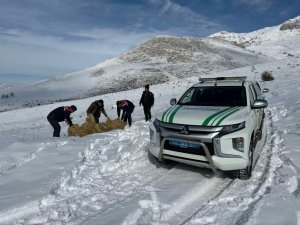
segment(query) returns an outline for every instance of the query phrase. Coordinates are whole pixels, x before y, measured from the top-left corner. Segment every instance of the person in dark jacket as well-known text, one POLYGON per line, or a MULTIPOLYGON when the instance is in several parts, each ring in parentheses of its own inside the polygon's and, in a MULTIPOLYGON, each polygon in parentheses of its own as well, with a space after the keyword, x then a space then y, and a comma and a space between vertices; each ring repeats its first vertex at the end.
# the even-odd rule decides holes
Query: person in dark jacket
POLYGON ((77 110, 77 107, 74 105, 70 105, 72 106, 65 106, 59 107, 55 109, 48 114, 47 118, 54 130, 53 135, 53 137, 60 137, 60 132, 61 128, 59 124, 59 122, 65 121, 69 126, 72 126, 73 124, 69 115, 77 110))
POLYGON ((146 121, 151 120, 151 107, 153 107, 154 103, 154 97, 153 93, 149 91, 149 84, 145 85, 145 91, 143 91, 140 101, 140 106, 143 105, 144 112, 145 118, 146 121))
POLYGON ((132 123, 132 119, 131 115, 134 110, 135 106, 131 101, 127 100, 119 100, 121 101, 117 101, 116 106, 117 104, 117 114, 119 119, 120 117, 120 111, 123 110, 121 117, 121 120, 126 123, 128 119, 129 128, 130 127, 132 123))
POLYGON ((92 114, 94 118, 96 123, 99 123, 99 119, 101 115, 102 112, 104 116, 108 119, 110 119, 107 114, 104 108, 104 102, 101 98, 100 100, 95 101, 92 103, 91 104, 88 108, 86 112, 87 112, 87 115, 92 114))

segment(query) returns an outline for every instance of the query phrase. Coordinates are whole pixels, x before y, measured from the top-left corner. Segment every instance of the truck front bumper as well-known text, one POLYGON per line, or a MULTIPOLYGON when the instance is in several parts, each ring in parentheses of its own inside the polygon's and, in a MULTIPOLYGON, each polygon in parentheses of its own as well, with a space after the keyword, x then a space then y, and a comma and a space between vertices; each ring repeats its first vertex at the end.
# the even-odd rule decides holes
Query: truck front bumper
POLYGON ((211 155, 208 150, 205 144, 191 141, 187 141, 191 143, 196 143, 200 145, 205 152, 205 156, 174 151, 163 148, 165 141, 170 140, 177 140, 170 138, 163 138, 160 147, 150 142, 149 149, 150 153, 154 155, 159 160, 167 159, 195 166, 207 168, 211 168, 215 173, 217 169, 224 171, 236 170, 243 169, 247 167, 247 160, 240 156, 232 157, 233 158, 227 157, 220 157, 215 155, 211 155))

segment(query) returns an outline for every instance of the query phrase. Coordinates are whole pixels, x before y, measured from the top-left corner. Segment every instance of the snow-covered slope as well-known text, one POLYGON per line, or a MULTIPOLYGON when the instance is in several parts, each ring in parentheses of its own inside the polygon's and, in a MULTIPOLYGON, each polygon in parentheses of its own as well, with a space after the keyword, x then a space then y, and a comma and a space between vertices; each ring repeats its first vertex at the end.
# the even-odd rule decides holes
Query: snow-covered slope
MULTIPOLYGON (((160 165, 148 152, 149 134, 148 123, 143 120, 143 109, 138 104, 143 88, 83 99, 0 113, 0 225, 16 225, 43 224, 47 225, 66 224, 102 225, 113 224, 184 224, 188 225, 211 224, 221 225, 242 224, 263 225, 280 224, 299 224, 299 179, 300 175, 299 132, 298 120, 300 109, 299 95, 300 77, 300 59, 285 59, 216 73, 215 76, 236 76, 243 74, 252 79, 259 79, 262 72, 266 70, 272 70, 275 80, 270 82, 261 82, 261 86, 270 90, 266 97, 269 103, 263 138, 256 147, 259 157, 251 179, 246 181, 234 180, 222 173, 215 175, 209 170, 178 164, 160 165), (63 105, 75 104, 79 110, 72 114, 74 123, 83 123, 86 115, 85 110, 94 99, 103 98, 109 117, 116 118, 116 110, 112 107, 120 96, 132 100, 136 107, 133 113, 133 123, 132 127, 100 134, 95 134, 83 137, 66 137, 66 125, 62 124, 61 138, 52 138, 52 128, 45 118, 51 109, 63 105)), ((174 97, 178 98, 189 86, 197 82, 198 76, 151 86, 151 91, 155 94, 156 100, 152 112, 155 117, 169 106, 169 99, 174 97)))
POLYGON ((0 111, 27 106, 34 106, 40 104, 48 104, 54 102, 70 99, 76 99, 124 90, 142 87, 146 84, 156 84, 179 79, 186 77, 206 75, 213 72, 221 71, 266 62, 268 58, 254 54, 238 47, 227 41, 210 39, 192 38, 186 37, 182 38, 166 36, 154 38, 117 58, 106 61, 95 66, 81 71, 69 74, 21 88, 13 90, 15 97, 6 101, 2 101, 0 111))
POLYGON ((293 19, 291 19, 285 22, 280 26, 280 30, 289 30, 300 29, 300 16, 297 17, 293 19))
POLYGON ((231 33, 224 31, 211 35, 210 37, 226 40, 238 45, 248 50, 252 51, 274 58, 279 59, 289 57, 300 57, 300 16, 293 19, 289 20, 282 24, 277 26, 265 28, 260 30, 249 33, 231 33))

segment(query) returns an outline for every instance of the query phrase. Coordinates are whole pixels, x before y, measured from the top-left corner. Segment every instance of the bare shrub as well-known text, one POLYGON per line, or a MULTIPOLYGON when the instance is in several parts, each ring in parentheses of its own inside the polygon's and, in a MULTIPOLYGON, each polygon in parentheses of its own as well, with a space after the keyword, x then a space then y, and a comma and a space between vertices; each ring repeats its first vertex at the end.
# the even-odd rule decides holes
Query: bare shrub
POLYGON ((274 78, 271 71, 264 71, 261 75, 262 82, 263 81, 270 81, 274 80, 274 78))
POLYGON ((93 71, 91 75, 89 76, 94 77, 98 77, 103 75, 104 73, 105 75, 105 71, 103 69, 99 69, 94 71, 93 71))
POLYGON ((280 30, 288 30, 299 29, 300 27, 300 19, 292 19, 294 20, 289 20, 284 23, 280 26, 280 30))
POLYGON ((1 98, 5 99, 3 98, 9 98, 9 95, 7 94, 2 94, 1 98))
POLYGON ((14 95, 14 92, 10 92, 9 94, 7 93, 1 95, 1 98, 4 98, 2 99, 6 98, 7 99, 11 97, 14 97, 15 93, 14 95))

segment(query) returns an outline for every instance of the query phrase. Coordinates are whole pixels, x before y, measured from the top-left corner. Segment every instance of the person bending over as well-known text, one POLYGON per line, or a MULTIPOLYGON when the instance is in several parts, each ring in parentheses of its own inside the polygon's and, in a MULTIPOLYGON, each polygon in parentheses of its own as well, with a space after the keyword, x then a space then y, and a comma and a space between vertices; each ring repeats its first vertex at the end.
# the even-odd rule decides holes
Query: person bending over
POLYGON ((54 129, 53 136, 54 137, 60 137, 60 133, 61 127, 58 123, 64 121, 70 126, 74 125, 73 124, 69 115, 77 110, 77 107, 74 105, 70 105, 72 106, 65 106, 59 107, 53 110, 48 114, 47 119, 53 128, 54 129))
POLYGON ((95 101, 88 107, 87 112, 86 110, 88 116, 91 115, 93 115, 94 119, 96 123, 99 123, 99 119, 101 115, 102 112, 104 116, 108 119, 110 119, 107 114, 104 108, 104 102, 101 98, 100 100, 95 101))
POLYGON ((133 112, 135 107, 133 103, 131 101, 127 100, 120 100, 116 102, 117 108, 117 112, 118 118, 120 118, 120 114, 121 110, 123 111, 121 116, 121 120, 126 123, 128 119, 128 123, 129 127, 130 127, 132 123, 132 119, 131 115, 133 112))

